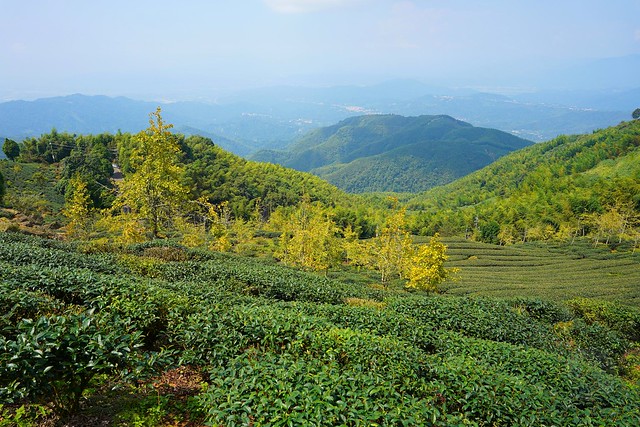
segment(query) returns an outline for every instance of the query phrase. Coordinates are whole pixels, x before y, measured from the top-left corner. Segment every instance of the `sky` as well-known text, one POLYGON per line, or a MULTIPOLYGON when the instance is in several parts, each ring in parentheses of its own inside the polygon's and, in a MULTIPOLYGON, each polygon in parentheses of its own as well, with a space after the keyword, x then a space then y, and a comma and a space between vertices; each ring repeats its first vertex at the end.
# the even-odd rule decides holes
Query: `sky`
POLYGON ((77 93, 132 97, 140 99, 196 99, 245 88, 281 85, 327 86, 348 84, 365 85, 398 78, 454 87, 523 87, 539 85, 539 76, 604 58, 640 55, 640 0, 284 0, 0 0, 0 100, 33 98, 77 93))

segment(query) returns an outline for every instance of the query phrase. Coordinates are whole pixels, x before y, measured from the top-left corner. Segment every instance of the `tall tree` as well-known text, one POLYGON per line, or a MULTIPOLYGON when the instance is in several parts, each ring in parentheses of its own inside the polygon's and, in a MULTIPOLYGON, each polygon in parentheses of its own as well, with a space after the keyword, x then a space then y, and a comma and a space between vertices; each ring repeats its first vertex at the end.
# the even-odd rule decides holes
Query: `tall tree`
POLYGON ((409 259, 407 255, 411 250, 412 241, 409 233, 406 229, 406 208, 398 208, 397 203, 397 199, 393 199, 394 209, 393 214, 388 217, 384 225, 373 239, 370 239, 370 243, 373 247, 369 248, 368 252, 373 255, 372 261, 374 269, 379 270, 382 283, 386 283, 394 277, 398 276, 402 277, 409 259))
POLYGON ((20 148, 17 142, 7 138, 6 137, 3 146, 3 151, 7 158, 11 159, 9 160, 14 160, 19 156, 20 152, 20 148))
POLYGON ((108 144, 115 138, 111 135, 104 134, 100 135, 80 136, 76 138, 76 146, 71 150, 69 155, 61 161, 62 168, 61 173, 61 178, 58 184, 59 187, 66 187, 69 183, 70 179, 76 174, 80 174, 85 182, 94 206, 100 208, 105 207, 110 205, 113 199, 113 184, 111 178, 113 174, 112 159, 112 155, 108 148, 108 144))
POLYGON ((306 196, 303 202, 282 222, 282 229, 277 256, 286 264, 297 266, 310 270, 326 272, 338 258, 337 228, 328 215, 327 211, 318 203, 312 204, 306 196))
POLYGON ((69 221, 66 228, 68 236, 72 238, 82 238, 86 236, 88 222, 90 221, 91 201, 87 185, 78 172, 69 181, 65 198, 65 206, 62 212, 66 216, 69 221))
POLYGON ((407 287, 432 292, 438 292, 438 285, 450 277, 451 273, 455 273, 458 270, 445 268, 445 263, 448 258, 446 251, 447 247, 440 241, 438 233, 431 238, 430 243, 413 248, 406 274, 408 280, 407 287))
POLYGON ((133 137, 133 145, 128 162, 132 170, 123 180, 119 187, 120 192, 113 206, 122 208, 131 214, 139 216, 144 222, 145 227, 154 238, 161 237, 163 233, 171 223, 181 203, 186 197, 188 191, 181 183, 183 168, 180 162, 181 152, 177 137, 170 132, 172 125, 164 122, 161 116, 161 110, 159 106, 156 111, 150 114, 149 128, 139 133, 133 137))

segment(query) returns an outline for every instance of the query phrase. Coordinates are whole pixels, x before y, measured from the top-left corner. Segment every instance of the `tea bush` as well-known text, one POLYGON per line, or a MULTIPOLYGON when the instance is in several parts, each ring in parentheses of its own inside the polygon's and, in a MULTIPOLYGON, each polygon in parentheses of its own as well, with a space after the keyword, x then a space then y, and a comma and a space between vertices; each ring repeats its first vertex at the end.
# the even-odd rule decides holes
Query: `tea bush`
MULTIPOLYGON (((633 373, 635 312, 624 307, 597 304, 590 300, 564 304, 537 299, 498 299, 424 295, 370 288, 362 284, 342 282, 253 259, 189 250, 162 241, 124 247, 124 253, 80 254, 78 245, 0 234, 0 399, 54 405, 59 412, 75 412, 82 393, 96 393, 88 383, 121 382, 153 373, 156 368, 193 365, 210 375, 205 389, 195 399, 197 412, 205 414, 209 425, 439 425, 513 426, 546 425, 640 425, 638 390, 614 375, 623 356, 623 374, 633 373)), ((157 395, 166 411, 179 396, 157 395)), ((129 406, 126 420, 141 420, 129 406)), ((161 412, 153 420, 163 421, 161 412)))
POLYGON ((190 364, 221 365, 250 348, 278 352, 290 351, 293 345, 302 343, 309 334, 328 328, 330 324, 321 319, 309 316, 302 316, 298 313, 271 306, 236 306, 232 307, 220 306, 205 306, 183 319, 173 319, 172 338, 172 345, 179 349, 182 362, 190 364))
POLYGON ((521 310, 530 317, 541 322, 548 324, 553 324, 567 321, 573 318, 573 314, 569 308, 565 305, 560 303, 538 299, 526 298, 516 298, 506 301, 517 310, 521 310))
POLYGON ((395 299, 389 300, 388 308, 408 317, 414 317, 420 324, 429 325, 436 329, 443 329, 460 332, 467 336, 517 344, 552 351, 560 351, 557 340, 550 327, 528 316, 519 314, 507 302, 493 299, 460 297, 433 297, 428 298, 422 297, 395 299))
POLYGON ((633 345, 619 333, 604 326, 598 323, 590 324, 586 323, 583 319, 578 318, 564 324, 559 324, 557 328, 558 334, 566 340, 573 352, 581 355, 586 359, 595 363, 603 369, 613 373, 617 373, 619 362, 624 353, 633 345))
POLYGON ((630 340, 635 341, 640 341, 640 310, 636 308, 628 306, 624 306, 618 303, 604 301, 592 300, 584 298, 576 298, 567 302, 569 306, 576 314, 585 319, 588 323, 598 322, 607 326, 612 329, 621 333, 630 340))
MULTIPOLYGON (((357 366, 343 367, 336 361, 302 357, 289 354, 261 353, 249 351, 236 358, 227 366, 212 370, 210 387, 200 398, 201 405, 208 412, 208 422, 214 425, 258 425, 280 426, 299 425, 322 426, 421 425, 463 425, 465 418, 459 414, 444 415, 431 399, 411 395, 382 375, 370 372, 357 366)), ((425 394, 428 390, 423 382, 425 394)))
POLYGON ((16 265, 32 265, 42 267, 54 267, 64 266, 71 268, 85 268, 95 272, 111 274, 125 273, 115 262, 111 254, 82 254, 75 251, 73 245, 65 245, 59 242, 45 244, 38 241, 51 242, 55 241, 33 238, 24 238, 21 234, 11 233, 0 233, 0 260, 16 265))
POLYGON ((139 361, 134 356, 134 352, 140 345, 141 334, 130 330, 125 321, 105 326, 90 311, 77 315, 42 317, 36 320, 23 320, 17 325, 18 335, 13 339, 0 338, 0 396, 5 401, 28 398, 38 402, 52 400, 57 411, 71 413, 77 410, 82 394, 95 375, 104 373, 117 374, 125 376, 136 370, 135 364, 139 361))

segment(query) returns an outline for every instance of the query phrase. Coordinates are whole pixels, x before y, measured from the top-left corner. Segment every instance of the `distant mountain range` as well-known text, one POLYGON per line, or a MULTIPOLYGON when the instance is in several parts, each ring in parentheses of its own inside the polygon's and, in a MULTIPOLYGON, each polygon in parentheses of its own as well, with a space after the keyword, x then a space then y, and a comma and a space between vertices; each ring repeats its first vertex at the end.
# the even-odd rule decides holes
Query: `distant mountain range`
POLYGON ((532 142, 495 129, 479 128, 445 115, 410 117, 395 115, 367 115, 347 119, 335 125, 318 129, 303 136, 286 151, 262 151, 255 154, 252 159, 277 163, 297 170, 310 172, 349 192, 370 192, 379 191, 416 192, 447 183, 487 165, 509 152, 531 145, 532 142))
POLYGON ((397 114, 406 116, 435 115, 445 114, 478 126, 499 129, 538 142, 548 140, 560 134, 579 134, 614 125, 630 117, 630 112, 637 107, 640 89, 549 92, 538 92, 509 96, 434 87, 413 80, 395 80, 372 86, 348 86, 319 88, 297 87, 274 87, 243 91, 218 99, 215 103, 193 102, 160 103, 117 97, 74 95, 26 101, 11 101, 0 103, 0 134, 18 140, 48 132, 53 128, 73 133, 136 132, 147 127, 148 114, 161 104, 163 116, 179 132, 205 135, 225 149, 244 156, 265 149, 281 149, 311 130, 332 125, 347 118, 367 114, 397 114))

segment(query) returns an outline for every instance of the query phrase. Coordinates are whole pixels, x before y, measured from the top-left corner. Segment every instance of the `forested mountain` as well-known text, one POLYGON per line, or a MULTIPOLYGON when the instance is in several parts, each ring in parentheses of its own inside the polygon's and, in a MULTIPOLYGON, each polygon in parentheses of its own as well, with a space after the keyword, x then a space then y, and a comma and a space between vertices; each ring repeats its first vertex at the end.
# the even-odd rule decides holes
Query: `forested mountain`
POLYGON ((498 242, 498 233, 502 233, 504 242, 530 239, 565 238, 599 230, 605 235, 621 236, 630 232, 640 213, 640 119, 584 135, 562 136, 548 142, 534 145, 505 156, 489 166, 445 186, 439 187, 414 197, 409 204, 411 209, 423 211, 416 227, 427 233, 436 230, 452 233, 485 231, 487 240, 498 242), (611 224, 604 223, 611 219, 611 224))
POLYGON ((348 203, 350 197, 321 179, 310 174, 293 170, 277 165, 246 160, 214 145, 208 138, 192 136, 186 139, 187 153, 185 157, 185 184, 196 195, 204 196, 213 204, 228 202, 236 217, 248 217, 255 208, 263 209, 265 217, 278 206, 287 206, 299 204, 305 194, 328 205, 348 203))
POLYGON ((401 192, 415 192, 446 183, 463 176, 488 164, 507 153, 532 144, 530 142, 498 130, 479 128, 445 115, 410 117, 394 115, 367 115, 347 119, 333 126, 317 129, 302 137, 286 151, 269 151, 256 153, 254 159, 275 162, 294 169, 311 172, 350 192, 394 191, 401 192))

